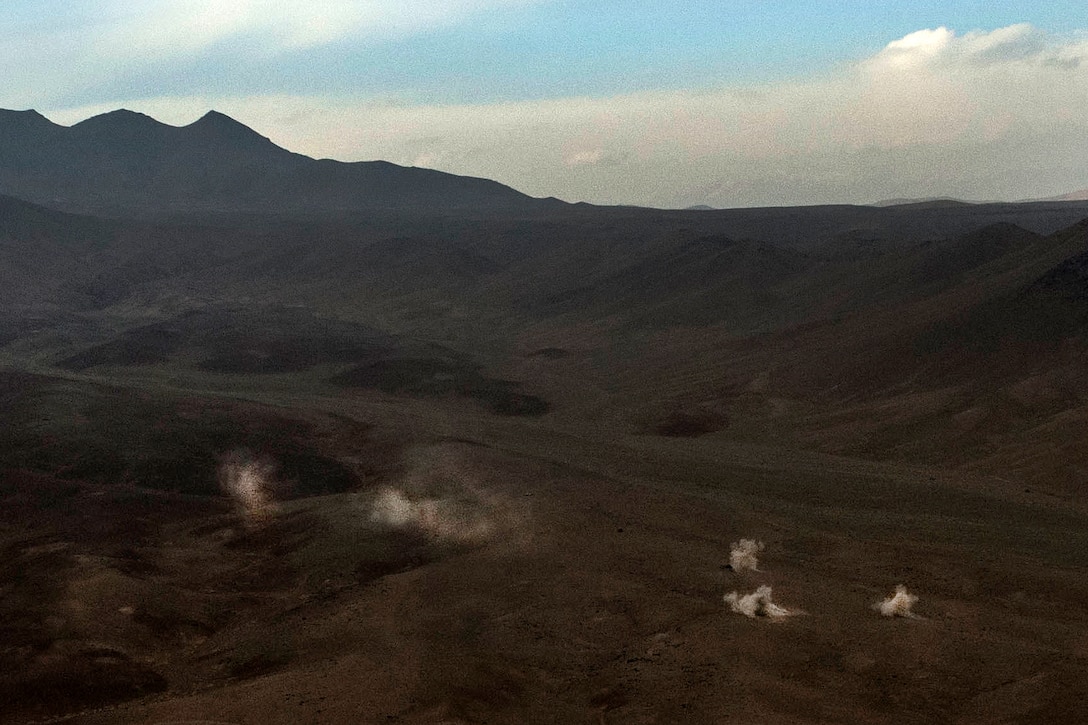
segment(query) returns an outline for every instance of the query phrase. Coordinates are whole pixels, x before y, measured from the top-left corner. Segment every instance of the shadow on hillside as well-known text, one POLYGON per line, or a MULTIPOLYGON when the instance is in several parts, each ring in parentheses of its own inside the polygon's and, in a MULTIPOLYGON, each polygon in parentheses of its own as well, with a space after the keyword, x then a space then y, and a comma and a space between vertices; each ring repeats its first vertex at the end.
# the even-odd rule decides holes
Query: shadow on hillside
POLYGON ((551 409, 548 402, 536 396, 517 392, 518 383, 486 377, 476 367, 464 362, 429 358, 396 358, 375 361, 356 366, 334 377, 331 382, 340 386, 369 388, 392 394, 405 394, 423 397, 441 397, 451 395, 475 399, 497 415, 541 417, 551 409))

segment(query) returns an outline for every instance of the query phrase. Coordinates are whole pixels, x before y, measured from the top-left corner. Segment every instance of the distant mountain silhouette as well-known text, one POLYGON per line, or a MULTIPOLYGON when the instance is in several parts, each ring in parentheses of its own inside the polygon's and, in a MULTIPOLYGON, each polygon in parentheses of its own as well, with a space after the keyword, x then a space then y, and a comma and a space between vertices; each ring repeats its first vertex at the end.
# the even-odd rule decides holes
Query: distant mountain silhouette
POLYGON ((150 214, 204 212, 262 212, 442 209, 500 211, 562 204, 555 200, 537 200, 492 180, 458 176, 428 169, 403 167, 382 161, 348 163, 314 159, 288 151, 235 120, 213 110, 189 126, 173 127, 142 114, 122 109, 97 116, 69 127, 56 125, 35 111, 0 111, 0 193, 68 211, 104 214, 150 214))
POLYGON ((896 198, 883 200, 872 203, 871 206, 881 207, 904 206, 928 206, 933 207, 965 205, 975 203, 970 201, 963 200, 950 197, 928 197, 924 198, 896 198))
POLYGON ((1041 199, 1038 201, 1046 201, 1050 202, 1057 201, 1084 201, 1088 200, 1088 188, 1081 189, 1057 196, 1041 199))

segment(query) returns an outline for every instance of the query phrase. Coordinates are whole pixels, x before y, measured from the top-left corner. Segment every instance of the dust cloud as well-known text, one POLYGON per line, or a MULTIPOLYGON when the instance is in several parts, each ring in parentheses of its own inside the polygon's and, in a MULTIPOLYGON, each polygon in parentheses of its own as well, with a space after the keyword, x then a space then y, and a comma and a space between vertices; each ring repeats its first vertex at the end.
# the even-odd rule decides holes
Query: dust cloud
POLYGON ((218 476, 221 488, 232 498, 238 510, 248 526, 259 527, 268 522, 276 513, 276 505, 272 492, 275 469, 275 465, 269 461, 256 458, 246 450, 236 450, 224 456, 219 465, 218 476))
POLYGON ((382 525, 395 528, 399 528, 414 524, 418 516, 418 505, 407 498, 402 491, 392 488, 383 488, 373 502, 371 509, 371 520, 382 525))
POLYGON ((742 595, 735 591, 723 596, 724 601, 729 604, 732 612, 752 618, 762 617, 775 618, 790 616, 795 613, 775 603, 772 597, 772 587, 763 584, 750 594, 742 595))
POLYGON ((502 531, 508 531, 518 527, 522 517, 506 498, 486 489, 480 482, 472 467, 448 451, 430 449, 417 452, 410 460, 407 473, 399 485, 381 488, 370 503, 370 520, 377 525, 393 528, 412 528, 435 540, 459 543, 480 542, 502 531))
POLYGON ((412 499, 403 491, 392 487, 382 489, 374 500, 371 507, 371 520, 375 523, 393 528, 416 528, 431 538, 450 541, 465 542, 482 540, 492 533, 494 527, 488 515, 487 504, 481 500, 473 500, 468 496, 453 498, 428 498, 412 499))
POLYGON ((897 617, 917 619, 918 615, 912 613, 912 607, 918 602, 919 596, 909 593, 904 584, 896 585, 895 591, 893 595, 875 604, 874 608, 882 615, 886 617, 897 617))
POLYGON ((729 561, 730 567, 735 571, 739 571, 747 569, 758 572, 758 554, 764 550, 765 546, 763 542, 752 539, 742 539, 732 543, 729 561))

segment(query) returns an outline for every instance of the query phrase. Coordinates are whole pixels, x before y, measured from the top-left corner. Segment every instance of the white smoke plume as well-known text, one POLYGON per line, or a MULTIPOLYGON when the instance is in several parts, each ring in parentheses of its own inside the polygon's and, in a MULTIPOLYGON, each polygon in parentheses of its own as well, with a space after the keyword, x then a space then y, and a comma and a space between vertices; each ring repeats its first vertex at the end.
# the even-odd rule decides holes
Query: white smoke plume
POLYGON ((371 504, 371 520, 377 524, 394 528, 416 528, 431 538, 448 541, 465 542, 479 541, 488 537, 494 530, 492 503, 479 495, 466 494, 455 498, 411 498, 401 490, 394 488, 383 488, 371 504))
POLYGON ((896 586, 894 595, 875 604, 874 608, 886 617, 920 618, 912 612, 912 607, 918 602, 919 596, 909 593, 904 585, 900 584, 896 586))
POLYGON ((732 612, 745 615, 750 618, 762 617, 777 618, 792 616, 793 612, 773 602, 772 595, 772 587, 763 584, 750 594, 742 595, 735 591, 723 596, 724 601, 729 604, 732 612))
POLYGON ((758 572, 758 554, 764 550, 765 546, 763 542, 752 539, 742 539, 732 543, 729 562, 731 568, 735 571, 740 571, 746 569, 750 569, 758 572))
POLYGON ((219 467, 218 476, 221 487, 234 501, 236 506, 248 525, 252 527, 259 527, 271 519, 276 513, 276 504, 272 494, 272 485, 275 465, 268 461, 255 458, 247 451, 233 451, 223 458, 219 467))
POLYGON ((405 497, 400 490, 385 487, 374 500, 371 507, 371 520, 382 525, 398 528, 414 523, 418 516, 417 505, 405 497))
POLYGON ((493 489, 487 482, 488 472, 451 447, 435 446, 412 450, 404 477, 396 485, 381 489, 371 501, 369 507, 370 520, 375 524, 395 528, 412 528, 435 540, 460 543, 476 543, 500 534, 522 529, 521 524, 526 513, 523 508, 493 489))

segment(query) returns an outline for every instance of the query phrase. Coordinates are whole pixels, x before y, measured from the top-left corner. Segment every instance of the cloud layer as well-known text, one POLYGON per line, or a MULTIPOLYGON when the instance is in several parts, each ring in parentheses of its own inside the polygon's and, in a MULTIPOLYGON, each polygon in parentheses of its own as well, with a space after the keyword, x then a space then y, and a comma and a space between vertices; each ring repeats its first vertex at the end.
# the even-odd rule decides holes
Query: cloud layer
POLYGON ((274 87, 296 74, 312 80, 323 73, 356 70, 341 54, 318 59, 312 54, 342 42, 347 53, 375 44, 393 42, 471 21, 490 11, 531 5, 538 0, 230 0, 142 0, 136 3, 123 0, 12 0, 4 8, 8 16, 0 26, 0 61, 7 70, 4 89, 0 90, 0 106, 22 108, 28 98, 40 107, 101 98, 102 102, 138 102, 158 97, 165 89, 195 87, 274 87))
MULTIPOLYGON (((604 98, 578 97, 473 105, 419 105, 346 96, 212 94, 196 97, 160 97, 129 103, 123 97, 51 112, 53 119, 66 123, 124 104, 175 124, 191 121, 212 107, 234 116, 284 146, 314 156, 353 160, 378 159, 497 179, 533 195, 586 201, 676 207, 697 204, 736 206, 872 201, 894 197, 954 196, 971 199, 1015 199, 1056 194, 1088 186, 1082 161, 1088 150, 1088 35, 1053 36, 1024 23, 994 30, 957 33, 945 27, 919 30, 893 41, 873 55, 814 77, 762 84, 627 94, 604 98)), ((418 12, 392 10, 412 3, 365 3, 377 14, 368 22, 353 2, 325 3, 320 12, 258 0, 249 0, 223 12, 220 4, 202 3, 209 17, 190 42, 203 46, 246 31, 273 33, 282 48, 329 42, 370 22, 376 32, 405 32, 479 10, 488 2, 418 3, 418 12), (267 15, 265 24, 252 25, 251 15, 267 15)), ((180 40, 145 35, 134 40, 119 34, 116 46, 177 49, 180 40)), ((163 14, 179 3, 159 2, 163 14)), ((172 33, 189 34, 183 22, 172 33)))
POLYGON ((277 0, 235 0, 225 3, 220 0, 156 0, 140 3, 138 11, 125 10, 135 4, 115 1, 106 5, 106 16, 117 19, 114 30, 105 37, 105 46, 117 54, 178 53, 202 48, 226 40, 258 35, 270 49, 310 48, 351 36, 395 37, 438 27, 458 21, 469 15, 495 6, 519 4, 525 0, 326 0, 319 3, 277 0))

